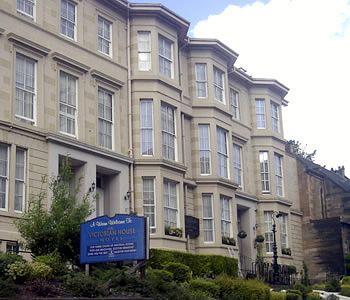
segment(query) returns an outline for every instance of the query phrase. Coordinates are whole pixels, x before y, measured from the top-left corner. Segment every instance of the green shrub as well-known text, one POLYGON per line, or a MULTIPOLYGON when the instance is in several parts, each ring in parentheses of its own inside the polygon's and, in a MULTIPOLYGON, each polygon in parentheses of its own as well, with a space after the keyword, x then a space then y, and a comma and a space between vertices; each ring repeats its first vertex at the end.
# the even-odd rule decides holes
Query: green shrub
POLYGON ((350 276, 346 276, 344 277, 343 277, 341 282, 343 286, 344 285, 350 285, 350 276))
POLYGON ((0 278, 5 278, 8 276, 7 272, 8 266, 18 261, 24 261, 23 257, 15 254, 5 253, 0 253, 0 278))
POLYGON ((25 261, 17 261, 7 267, 7 272, 8 276, 17 283, 22 283, 26 280, 30 278, 31 272, 31 267, 29 263, 25 261))
POLYGON ((318 284, 314 284, 312 287, 312 289, 317 290, 321 290, 325 291, 325 284, 323 283, 316 283, 318 284))
POLYGON ((271 300, 285 300, 286 298, 286 293, 282 292, 278 292, 272 291, 271 294, 271 300))
POLYGON ((171 272, 173 275, 173 279, 177 282, 186 282, 190 280, 191 278, 191 271, 189 267, 181 263, 169 262, 171 263, 166 264, 164 268, 167 271, 171 272))
POLYGON ((311 292, 312 292, 312 288, 309 286, 305 286, 304 284, 298 283, 293 286, 293 289, 296 290, 300 291, 303 298, 304 299, 305 299, 307 294, 311 292))
POLYGON ((306 297, 306 300, 320 300, 322 299, 319 293, 313 292, 309 293, 308 293, 306 297))
POLYGON ((51 267, 41 262, 34 262, 30 264, 30 278, 33 279, 48 279, 52 277, 53 271, 51 267))
POLYGON ((208 294, 203 291, 199 290, 188 290, 187 293, 187 299, 190 300, 210 300, 212 299, 208 294))
POLYGON ((328 292, 339 292, 341 289, 340 281, 336 278, 334 278, 330 279, 330 280, 326 282, 325 286, 325 290, 328 292))
POLYGON ((220 293, 220 286, 218 285, 213 281, 208 280, 200 278, 196 278, 198 279, 191 280, 189 283, 189 286, 190 290, 196 291, 200 291, 204 292, 207 296, 210 296, 217 299, 220 293))
POLYGON ((288 292, 287 290, 286 296, 286 300, 302 300, 302 296, 300 292, 295 290, 289 290, 288 292))
POLYGON ((57 282, 52 282, 48 281, 45 279, 35 279, 28 284, 26 290, 27 293, 35 295, 39 297, 55 297, 60 296, 64 293, 58 284, 57 286, 57 282))
POLYGON ((89 276, 87 276, 83 273, 76 273, 68 275, 64 284, 65 288, 70 292, 71 292, 73 296, 78 297, 88 297, 92 298, 104 295, 104 291, 100 288, 99 283, 97 280, 89 276))
POLYGON ((65 275, 63 274, 67 273, 67 268, 65 264, 66 263, 63 263, 59 255, 54 253, 50 253, 52 254, 38 256, 34 258, 34 262, 37 262, 42 263, 50 267, 51 267, 53 275, 58 276, 65 275))
POLYGON ((0 278, 0 298, 11 298, 16 295, 17 291, 17 287, 14 282, 10 279, 9 278, 5 279, 0 278))
POLYGON ((167 263, 174 262, 181 263, 189 267, 192 272, 193 276, 198 277, 207 277, 216 276, 224 273, 231 276, 237 276, 238 272, 238 268, 237 259, 234 258, 216 255, 203 255, 186 253, 175 251, 169 251, 157 249, 150 249, 150 259, 148 263, 151 268, 156 269, 162 269, 167 263))
POLYGON ((214 282, 220 286, 220 294, 222 299, 228 299, 251 300, 270 300, 270 288, 263 283, 257 280, 244 280, 236 278, 232 278, 226 275, 221 275, 216 278, 214 282))
POLYGON ((340 294, 344 296, 350 296, 350 285, 342 285, 341 288, 340 294))

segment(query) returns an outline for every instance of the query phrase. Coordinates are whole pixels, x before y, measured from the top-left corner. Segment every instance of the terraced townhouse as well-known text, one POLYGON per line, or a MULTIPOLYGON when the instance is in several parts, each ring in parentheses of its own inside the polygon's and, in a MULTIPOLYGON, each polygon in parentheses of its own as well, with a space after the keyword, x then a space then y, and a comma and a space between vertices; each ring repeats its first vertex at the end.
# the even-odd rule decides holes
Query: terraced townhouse
POLYGON ((301 219, 296 160, 285 151, 286 140, 283 135, 282 109, 287 105, 286 97, 288 88, 276 80, 252 77, 235 65, 238 54, 218 40, 192 38, 188 36, 189 22, 160 4, 138 4, 120 0, 1 0, 0 5, 0 238, 2 251, 14 251, 20 238, 13 223, 28 208, 28 201, 43 188, 42 177, 57 175, 62 158, 69 155, 76 180, 82 177, 81 192, 86 193, 90 189, 99 194, 99 201, 93 202, 94 216, 133 212, 150 217, 151 247, 201 253, 228 255, 252 259, 256 257, 256 235, 265 236, 263 254, 269 260, 272 256, 272 211, 282 212, 282 217, 277 220, 277 242, 280 262, 301 267, 303 256, 302 252, 301 219), (282 254, 282 249, 291 249, 291 255, 282 254), (236 236, 242 231, 246 233, 245 239, 236 236))

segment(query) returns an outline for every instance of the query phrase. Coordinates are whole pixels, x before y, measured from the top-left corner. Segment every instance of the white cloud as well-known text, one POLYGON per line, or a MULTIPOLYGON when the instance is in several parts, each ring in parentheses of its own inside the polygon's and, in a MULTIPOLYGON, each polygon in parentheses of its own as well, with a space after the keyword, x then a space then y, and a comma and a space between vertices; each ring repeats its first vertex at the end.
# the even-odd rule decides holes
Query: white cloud
POLYGON ((256 2, 242 7, 230 5, 220 14, 210 16, 194 25, 192 34, 196 37, 210 37, 219 39, 240 54, 236 65, 244 67, 253 77, 262 77, 275 78, 290 87, 290 92, 286 98, 290 103, 288 107, 284 109, 284 119, 285 137, 296 139, 307 145, 309 150, 318 149, 317 162, 330 168, 345 164, 347 174, 350 174, 350 133, 348 135, 350 116, 350 3, 345 0, 272 0, 267 3, 256 2))

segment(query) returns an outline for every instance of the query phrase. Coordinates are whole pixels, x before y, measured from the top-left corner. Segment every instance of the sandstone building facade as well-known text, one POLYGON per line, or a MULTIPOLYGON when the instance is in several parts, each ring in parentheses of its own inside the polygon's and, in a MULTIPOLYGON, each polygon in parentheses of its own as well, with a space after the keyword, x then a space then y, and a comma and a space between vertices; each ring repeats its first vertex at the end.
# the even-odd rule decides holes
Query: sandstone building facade
POLYGON ((238 54, 219 41, 212 39, 198 39, 188 37, 189 22, 160 4, 136 4, 121 0, 17 0, 2 0, 0 4, 0 235, 2 251, 10 250, 20 238, 12 222, 22 216, 32 196, 42 189, 42 176, 56 175, 62 158, 69 155, 76 178, 83 177, 81 191, 86 193, 93 185, 100 196, 98 202, 91 203, 95 209, 94 215, 123 213, 133 211, 151 218, 151 247, 256 258, 255 236, 264 235, 264 255, 269 259, 272 255, 272 211, 282 212, 282 217, 277 220, 277 240, 280 262, 301 267, 303 256, 302 252, 301 213, 297 180, 297 165, 294 157, 286 153, 281 109, 287 105, 285 98, 289 89, 276 80, 252 77, 235 65, 238 54), (199 228, 199 235, 188 234, 191 228, 199 228), (247 234, 246 238, 236 237, 241 230, 247 234))

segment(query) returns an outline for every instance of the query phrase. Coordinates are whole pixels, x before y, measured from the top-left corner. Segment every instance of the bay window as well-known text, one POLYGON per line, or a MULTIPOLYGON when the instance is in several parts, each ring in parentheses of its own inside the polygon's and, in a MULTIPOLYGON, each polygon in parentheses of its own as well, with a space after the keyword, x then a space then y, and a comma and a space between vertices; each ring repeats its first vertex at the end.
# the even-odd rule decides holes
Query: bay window
POLYGON ((138 69, 141 71, 150 71, 151 69, 151 33, 148 31, 140 31, 137 33, 138 43, 138 69))
POLYGON ((231 108, 233 116, 233 118, 239 120, 240 118, 239 107, 239 103, 238 94, 235 90, 231 89, 230 88, 230 92, 231 108))
POLYGON ((272 102, 271 103, 271 114, 272 130, 278 133, 280 132, 280 123, 279 110, 279 106, 276 104, 272 102))
POLYGON ((283 157, 280 155, 275 153, 274 158, 275 156, 275 178, 276 190, 276 194, 279 196, 283 196, 283 161, 282 163, 283 157))
POLYGON ((214 220, 213 207, 212 194, 204 194, 202 195, 203 207, 203 224, 204 238, 204 242, 213 242, 214 240, 214 220))
POLYGON ((159 35, 158 41, 159 61, 159 70, 160 74, 170 78, 173 78, 173 42, 164 37, 159 35))
POLYGON ((141 141, 141 155, 153 155, 153 103, 152 99, 142 99, 140 102, 140 119, 141 141))
POLYGON ((266 127, 265 107, 265 100, 263 99, 257 99, 255 100, 256 108, 256 123, 257 129, 265 129, 266 127))
POLYGON ((264 192, 266 193, 270 192, 269 172, 269 163, 268 152, 266 151, 262 151, 260 152, 259 153, 260 171, 261 183, 261 187, 263 194, 264 192))
POLYGON ((221 217, 221 233, 222 237, 231 237, 231 213, 230 202, 230 198, 224 196, 220 196, 221 217))
POLYGON ((217 147, 218 167, 218 176, 226 178, 228 178, 228 158, 227 137, 227 131, 220 127, 217 127, 217 147))
POLYGON ((177 188, 177 183, 169 180, 164 180, 163 187, 164 210, 164 223, 165 227, 176 228, 178 227, 178 205, 177 188))
POLYGON ((207 96, 207 67, 205 63, 196 63, 195 66, 196 87, 196 96, 199 98, 206 98, 207 96))
POLYGON ((175 109, 171 106, 164 103, 162 103, 161 106, 162 133, 162 151, 163 157, 167 159, 174 160, 176 159, 176 143, 175 120, 175 109))
POLYGON ((236 183, 238 183, 238 185, 242 187, 243 185, 243 173, 242 154, 242 148, 240 145, 234 144, 233 145, 233 178, 236 183))
POLYGON ((224 88, 224 72, 219 69, 216 67, 213 68, 214 80, 214 98, 218 101, 224 103, 225 103, 224 88))
POLYGON ((151 233, 154 233, 156 229, 155 207, 155 187, 154 178, 150 178, 144 177, 143 179, 142 177, 143 185, 143 209, 144 215, 145 217, 149 217, 149 221, 150 229, 151 233))
POLYGON ((265 238, 265 248, 267 253, 271 253, 273 252, 273 248, 274 238, 272 230, 273 223, 272 216, 273 211, 265 211, 264 214, 264 220, 265 238))
POLYGON ((16 150, 16 159, 15 180, 15 195, 14 210, 18 212, 23 212, 24 208, 25 198, 25 186, 26 164, 26 154, 25 150, 18 148, 16 150))
POLYGON ((199 139, 200 169, 200 174, 203 175, 207 175, 211 173, 211 164, 210 137, 210 129, 209 125, 204 124, 200 124, 199 127, 199 139))
POLYGON ((2 144, 0 144, 0 209, 7 210, 8 206, 8 192, 9 172, 9 146, 2 144))

